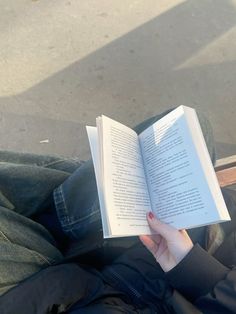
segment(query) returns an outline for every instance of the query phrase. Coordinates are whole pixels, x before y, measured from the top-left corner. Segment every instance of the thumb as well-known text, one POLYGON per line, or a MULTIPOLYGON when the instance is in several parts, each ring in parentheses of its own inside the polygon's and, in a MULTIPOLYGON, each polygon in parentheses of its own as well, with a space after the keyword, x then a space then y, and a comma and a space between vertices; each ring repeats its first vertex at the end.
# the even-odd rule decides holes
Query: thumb
POLYGON ((149 212, 147 215, 147 219, 150 226, 152 230, 159 234, 168 241, 171 240, 173 240, 173 238, 176 234, 176 232, 177 230, 171 226, 164 223, 163 223, 154 216, 153 212, 149 212))

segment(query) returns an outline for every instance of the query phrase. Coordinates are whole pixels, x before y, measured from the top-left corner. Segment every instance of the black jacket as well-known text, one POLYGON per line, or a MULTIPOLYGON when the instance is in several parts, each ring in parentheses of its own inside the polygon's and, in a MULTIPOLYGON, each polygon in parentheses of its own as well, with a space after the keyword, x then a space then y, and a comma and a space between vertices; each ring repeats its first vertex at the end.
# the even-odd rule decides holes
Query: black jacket
MULTIPOLYGON (((106 268, 101 275, 93 270, 85 270, 73 263, 59 265, 50 267, 36 274, 2 296, 0 300, 0 313, 5 314, 19 313, 23 314, 36 313, 60 313, 66 311, 69 313, 171 313, 173 308, 175 313, 236 313, 236 269, 223 265, 196 244, 189 254, 171 271, 163 275, 162 279, 168 282, 174 289, 173 292, 168 286, 161 286, 160 282, 152 277, 154 268, 142 262, 139 256, 141 248, 134 248, 128 256, 124 255, 111 266, 106 268), (132 280, 135 280, 135 274, 139 267, 145 267, 141 271, 142 275, 136 277, 135 288, 144 296, 150 294, 149 299, 145 297, 147 304, 134 300, 127 289, 121 286, 123 292, 119 291, 119 283, 108 275, 110 267, 118 273, 130 280, 132 287, 132 280), (71 304, 77 304, 70 309, 71 304), (155 287, 156 291, 150 291, 155 287), (131 305, 135 303, 139 305, 131 305)), ((235 258, 234 232, 226 240, 220 249, 221 253, 232 251, 231 257, 235 258)))
MULTIPOLYGON (((236 199, 225 197, 228 208, 234 208, 234 212, 231 211, 232 223, 226 223, 224 229, 226 236, 223 243, 217 249, 212 256, 196 244, 186 257, 173 269, 165 274, 158 266, 151 254, 141 245, 136 246, 128 250, 114 261, 110 266, 106 266, 99 272, 94 269, 81 267, 75 263, 67 263, 49 267, 29 278, 0 297, 0 314, 13 314, 18 313, 22 314, 65 313, 75 314, 80 313, 84 314, 101 313, 179 313, 183 314, 196 313, 216 314, 221 313, 236 313, 236 262, 235 231, 236 213, 235 206, 231 206, 230 202, 236 203, 236 199)), ((235 191, 232 197, 236 198, 235 191)))

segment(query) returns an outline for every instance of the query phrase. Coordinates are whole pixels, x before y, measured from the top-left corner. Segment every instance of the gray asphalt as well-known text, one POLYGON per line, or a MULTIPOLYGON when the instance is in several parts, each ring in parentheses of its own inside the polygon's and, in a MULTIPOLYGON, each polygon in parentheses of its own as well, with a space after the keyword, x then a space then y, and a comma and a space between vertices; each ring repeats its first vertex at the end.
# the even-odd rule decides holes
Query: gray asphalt
POLYGON ((107 0, 68 1, 58 0, 47 1, 9 0, 0 2, 0 132, 1 140, 0 149, 78 157, 82 159, 88 159, 90 155, 85 128, 86 124, 93 125, 97 115, 105 114, 131 127, 146 118, 176 105, 188 105, 204 112, 212 124, 215 135, 218 157, 236 154, 236 1, 201 1, 133 0, 129 1, 107 0))

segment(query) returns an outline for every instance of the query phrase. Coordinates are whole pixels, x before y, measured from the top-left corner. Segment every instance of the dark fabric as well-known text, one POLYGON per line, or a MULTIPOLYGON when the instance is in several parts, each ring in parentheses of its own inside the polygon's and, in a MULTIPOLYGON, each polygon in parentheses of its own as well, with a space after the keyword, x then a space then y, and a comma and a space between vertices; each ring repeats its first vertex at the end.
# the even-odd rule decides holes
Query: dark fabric
POLYGON ((125 301, 125 297, 120 294, 119 293, 108 296, 104 293, 103 297, 94 301, 95 302, 91 302, 91 304, 87 306, 82 308, 76 304, 76 305, 71 308, 68 312, 68 314, 119 314, 123 313, 136 314, 155 314, 159 313, 160 314, 164 312, 155 311, 149 308, 141 308, 141 309, 136 306, 129 301, 125 301))
MULTIPOLYGON (((183 297, 176 298, 176 292, 173 296, 167 287, 163 288, 159 289, 161 287, 157 274, 164 279, 163 274, 160 270, 156 269, 154 261, 150 256, 145 256, 140 253, 141 248, 134 248, 126 253, 115 262, 117 272, 121 272, 126 275, 126 279, 130 286, 124 288, 120 283, 115 281, 114 278, 107 275, 107 269, 104 270, 104 278, 101 278, 99 274, 85 271, 73 264, 50 267, 27 280, 1 297, 0 308, 0 313, 17 313, 17 309, 22 308, 21 313, 47 313, 46 309, 51 308, 51 313, 57 313, 77 300, 76 304, 67 312, 72 314, 79 313, 123 313, 146 313, 142 310, 141 303, 129 291, 130 287, 136 282, 135 287, 140 293, 145 302, 149 303, 148 307, 143 307, 147 313, 172 313, 171 305, 175 305, 175 313, 193 313, 188 311, 195 305, 197 314, 197 309, 205 313, 235 313, 236 305, 235 290, 236 278, 236 274, 235 270, 228 271, 225 278, 221 278, 223 265, 214 267, 215 274, 210 274, 219 279, 212 288, 208 286, 208 272, 203 273, 205 281, 201 283, 206 287, 207 285, 210 290, 206 295, 197 298, 192 306, 186 298, 188 295, 183 294, 183 297), (61 304, 61 307, 54 307, 52 312, 52 304, 61 304), (164 302, 168 305, 163 306, 164 302), (149 293, 150 295, 146 300, 149 293), (113 289, 111 287, 115 285, 113 289)), ((192 287, 192 283, 187 280, 196 269, 196 267, 201 261, 206 269, 208 265, 203 262, 210 257, 207 252, 202 251, 200 256, 195 255, 198 260, 191 260, 186 259, 183 270, 180 274, 178 284, 186 280, 192 287)))
POLYGON ((79 239, 85 235, 89 234, 91 232, 95 232, 102 229, 101 220, 95 175, 92 161, 90 159, 80 167, 66 180, 58 187, 54 191, 54 201, 60 223, 63 230, 71 239, 79 239))
POLYGON ((0 314, 14 314, 19 313, 23 314, 48 313, 63 313, 69 306, 77 301, 78 306, 82 307, 94 300, 97 297, 99 297, 104 287, 103 283, 100 277, 86 271, 75 264, 62 264, 64 265, 52 266, 38 273, 27 280, 21 283, 20 288, 18 287, 12 289, 1 297, 0 302, 0 314))
MULTIPOLYGON (((203 313, 212 314, 231 314, 236 313, 236 268, 234 268, 230 271, 229 271, 225 279, 218 282, 214 289, 207 294, 208 295, 203 296, 196 301, 196 305, 203 313)), ((206 276, 206 280, 208 279, 206 276)))
POLYGON ((222 192, 225 202, 230 214, 231 220, 232 221, 225 222, 220 224, 226 236, 236 230, 236 190, 235 190, 230 187, 224 187, 226 188, 222 188, 222 192))
POLYGON ((168 300, 169 304, 169 306, 173 309, 174 313, 179 314, 197 314, 204 313, 201 311, 193 304, 188 300, 181 294, 176 290, 174 290, 172 295, 170 299, 168 300))
MULTIPOLYGON (((175 309, 178 313, 190 313, 191 304, 183 298, 181 302, 182 307, 180 312, 180 297, 176 302, 176 294, 172 295, 169 290, 165 285, 165 281, 160 281, 159 278, 163 278, 163 272, 158 267, 151 255, 143 248, 144 255, 141 251, 143 249, 139 247, 128 251, 116 261, 112 264, 117 274, 121 273, 128 283, 128 287, 120 282, 116 282, 117 277, 110 277, 106 276, 102 281, 100 275, 84 280, 94 287, 94 283, 98 281, 100 294, 93 294, 86 306, 83 302, 87 296, 84 292, 84 285, 79 286, 74 286, 74 280, 77 285, 84 277, 73 272, 73 276, 67 270, 64 278, 62 273, 58 272, 55 274, 53 266, 47 269, 46 281, 42 280, 44 271, 29 279, 16 288, 11 290, 1 298, 0 306, 3 306, 1 313, 16 313, 19 307, 24 310, 26 305, 32 307, 32 311, 29 307, 25 313, 38 313, 46 313, 45 307, 41 307, 46 304, 49 308, 54 304, 50 310, 52 314, 60 311, 74 302, 73 296, 76 290, 77 303, 71 310, 71 314, 80 313, 144 313, 148 311, 147 313, 171 313, 170 304, 174 304, 175 309), (129 290, 133 285, 140 293, 144 300, 138 301, 129 290), (116 285, 108 296, 105 287, 111 287, 116 285), (8 295, 8 302, 6 306, 1 302, 8 295), (142 302, 147 302, 150 306, 142 308, 142 302), (124 295, 130 296, 130 301, 127 297, 124 301, 124 295), (40 303, 43 297, 46 303, 40 303), (164 302, 170 305, 163 307, 164 302), (38 277, 38 282, 32 279, 38 277), (59 302, 61 307, 55 306, 59 302), (164 289, 160 286, 164 283, 164 289), (10 295, 15 292, 16 296, 10 295), (117 292, 118 289, 124 292, 117 292), (10 301, 15 299, 15 303, 10 301), (69 280, 66 285, 66 279, 69 280), (67 294, 64 293, 66 288, 67 294)), ((197 308, 205 313, 235 313, 234 309, 235 305, 235 276, 231 271, 225 280, 217 282, 214 288, 206 295, 195 301, 197 308)), ((204 254, 209 257, 207 253, 203 251, 201 259, 193 260, 188 265, 183 275, 179 278, 182 282, 195 271, 197 265, 201 262, 207 267, 203 258, 204 254)), ((67 265, 61 265, 63 272, 67 265)), ((204 280, 208 282, 207 272, 204 280)), ((214 274, 217 278, 218 273, 214 274)))
POLYGON ((13 288, 1 297, 0 302, 0 314, 14 314, 18 313, 23 314, 66 313, 70 314, 83 313, 94 313, 98 314, 111 313, 142 313, 153 314, 158 312, 148 308, 138 307, 132 303, 130 297, 122 292, 115 289, 106 283, 96 270, 82 268, 75 263, 71 263, 48 267, 30 278, 21 283, 20 287, 13 288))
POLYGON ((153 257, 142 244, 138 244, 124 253, 111 264, 103 269, 102 273, 107 282, 117 289, 130 295, 134 303, 142 305, 146 304, 150 305, 154 304, 163 299, 168 287, 164 279, 165 277, 164 273, 153 257))
POLYGON ((48 208, 51 204, 48 201, 51 197, 53 190, 70 176, 70 174, 83 164, 77 158, 71 159, 53 156, 43 156, 31 154, 26 154, 2 151, 0 151, 0 206, 13 210, 25 216, 29 217, 38 214, 48 208))
POLYGON ((68 242, 68 238, 67 237, 63 231, 59 220, 56 211, 52 198, 52 203, 50 207, 39 214, 33 216, 32 219, 42 225, 48 230, 49 230, 52 235, 56 241, 56 243, 57 247, 61 249, 63 251, 68 242))
MULTIPOLYGON (((188 299, 188 294, 181 295, 173 291, 177 287, 169 285, 166 276, 146 249, 141 244, 128 249, 100 273, 92 269, 82 268, 74 264, 64 264, 48 267, 22 282, 16 287, 10 290, 0 298, 0 313, 59 313, 67 309, 67 313, 163 313, 189 313, 194 309, 210 313, 217 308, 224 309, 224 313, 231 313, 235 305, 235 279, 234 272, 210 258, 207 252, 201 250, 201 259, 193 258, 188 263, 188 259, 181 261, 186 267, 180 279, 184 285, 186 280, 193 275, 197 266, 207 267, 203 261, 210 259, 212 265, 216 263, 215 276, 210 272, 211 285, 205 285, 205 295, 198 297, 192 305, 188 299), (223 269, 227 269, 227 276, 222 278, 223 269)), ((46 213, 51 200, 52 190, 70 176, 71 172, 76 171, 81 174, 81 179, 71 175, 75 180, 74 190, 71 189, 71 183, 67 187, 68 196, 67 201, 75 217, 74 221, 69 221, 68 229, 70 234, 75 235, 73 228, 76 224, 76 220, 82 223, 83 229, 79 227, 77 235, 87 237, 87 230, 86 226, 90 220, 86 218, 87 210, 94 209, 99 220, 97 196, 93 170, 91 164, 88 168, 77 161, 68 164, 68 171, 63 166, 64 160, 56 159, 50 157, 40 158, 16 154, 9 157, 3 152, 0 176, 0 188, 2 192, 0 199, 8 209, 15 210, 24 215, 31 216, 40 213, 46 213), (78 188, 76 181, 79 185, 81 194, 77 195, 78 188), (36 177, 36 181, 32 181, 31 174, 36 177), (17 191, 24 192, 19 198, 17 191), (55 180, 50 181, 52 175, 55 180), (80 207, 81 202, 86 205, 80 207), (29 170, 25 171, 27 165, 29 170), (38 171, 42 173, 37 176, 38 171)), ((213 163, 215 159, 215 155, 211 129, 205 118, 202 119, 201 126, 213 163)), ((136 128, 138 132, 163 116, 165 114, 149 119, 136 128)), ((228 240, 232 234, 229 230, 228 237, 217 251, 220 259, 224 262, 221 251, 225 244, 224 252, 227 252, 228 240)), ((205 229, 196 229, 196 233, 191 236, 202 240, 205 236, 205 229)), ((68 216, 59 215, 64 230, 67 226, 65 222, 68 216)), ((47 219, 43 222, 48 229, 52 228, 47 219)), ((208 273, 206 270, 205 275, 206 284, 208 281, 208 273)), ((59 196, 58 201, 59 209, 61 200, 59 196)), ((96 256, 92 262, 96 264, 96 256)), ((91 238, 96 242, 96 236, 91 238)), ((98 221, 94 219, 95 226, 98 221)), ((227 263, 233 261, 228 259, 227 263)), ((91 248, 95 243, 91 243, 91 248)))
POLYGON ((195 245, 186 257, 173 269, 166 274, 166 278, 170 285, 175 288, 189 299, 194 300, 212 290, 219 281, 224 279, 229 271, 229 269, 219 262, 213 257, 206 253, 199 245, 195 245), (195 266, 193 272, 193 265, 195 266), (197 263, 196 261, 202 261, 197 263))

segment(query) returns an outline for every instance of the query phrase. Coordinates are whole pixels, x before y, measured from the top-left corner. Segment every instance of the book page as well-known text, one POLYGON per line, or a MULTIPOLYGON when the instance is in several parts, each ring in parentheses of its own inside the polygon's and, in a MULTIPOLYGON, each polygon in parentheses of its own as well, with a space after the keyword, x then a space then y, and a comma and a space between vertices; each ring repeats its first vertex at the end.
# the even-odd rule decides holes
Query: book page
POLYGON ((131 129, 102 115, 102 119, 98 120, 98 124, 99 134, 102 134, 102 145, 103 151, 101 155, 103 159, 103 169, 104 173, 103 178, 103 183, 105 199, 110 227, 112 235, 117 236, 134 235, 150 233, 146 218, 146 212, 151 210, 150 202, 143 165, 142 157, 137 134, 131 129))
POLYGON ((211 161, 205 141, 201 129, 200 125, 198 122, 197 116, 195 110, 189 107, 183 106, 184 111, 191 136, 196 149, 201 166, 204 173, 212 196, 220 216, 221 221, 226 221, 231 220, 229 213, 224 200, 214 168, 211 161))
POLYGON ((153 210, 159 219, 180 229, 212 223, 220 220, 219 214, 212 194, 210 190, 194 144, 193 142, 184 111, 182 105, 144 131, 139 137, 142 150, 150 196, 153 210))
POLYGON ((98 134, 97 127, 95 127, 87 126, 86 128, 89 140, 94 167, 97 185, 98 195, 99 199, 100 207, 102 222, 103 232, 104 238, 106 238, 110 235, 109 225, 107 221, 107 215, 103 191, 103 185, 102 168, 100 164, 99 149, 98 134))

